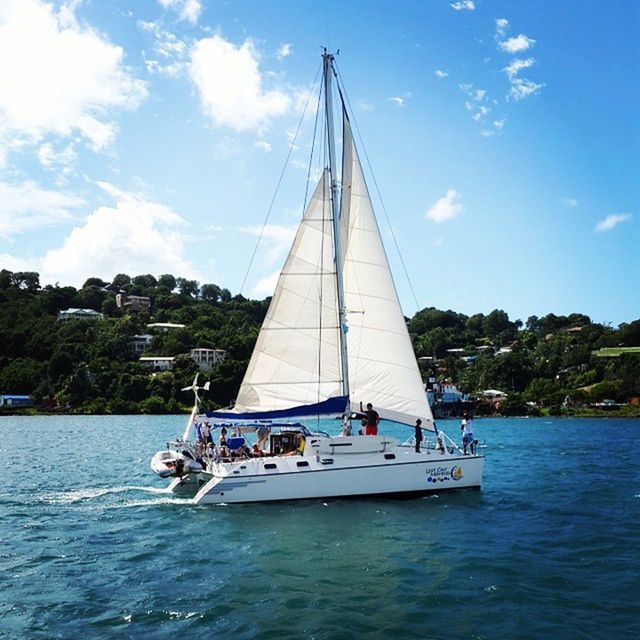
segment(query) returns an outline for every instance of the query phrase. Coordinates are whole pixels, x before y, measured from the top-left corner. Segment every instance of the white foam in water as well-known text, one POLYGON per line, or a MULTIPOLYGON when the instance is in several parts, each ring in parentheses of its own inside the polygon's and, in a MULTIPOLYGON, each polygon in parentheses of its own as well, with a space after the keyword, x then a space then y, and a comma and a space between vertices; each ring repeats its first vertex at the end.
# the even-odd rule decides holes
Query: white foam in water
POLYGON ((130 492, 143 492, 155 494, 164 494, 171 493, 168 488, 149 487, 137 486, 118 486, 116 487, 90 488, 42 495, 40 499, 51 504, 69 504, 102 497, 106 495, 116 494, 130 492))
POLYGON ((104 509, 111 509, 130 508, 154 506, 169 505, 187 505, 194 504, 193 500, 186 498, 167 497, 163 498, 144 500, 128 501, 116 504, 104 505, 104 509))

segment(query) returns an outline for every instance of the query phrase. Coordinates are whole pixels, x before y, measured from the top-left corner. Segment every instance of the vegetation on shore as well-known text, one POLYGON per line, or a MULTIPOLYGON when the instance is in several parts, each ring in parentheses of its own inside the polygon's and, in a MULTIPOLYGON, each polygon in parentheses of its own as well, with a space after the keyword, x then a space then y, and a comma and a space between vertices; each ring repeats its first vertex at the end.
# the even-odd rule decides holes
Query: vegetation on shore
MULTIPOLYGON (((0 394, 29 394, 40 410, 86 413, 175 413, 185 410, 192 398, 179 390, 190 384, 197 367, 188 355, 191 348, 226 349, 228 358, 207 375, 212 387, 205 399, 205 408, 228 406, 235 397, 270 300, 254 301, 213 284, 203 284, 170 275, 117 275, 111 283, 90 277, 79 290, 69 286, 40 286, 38 273, 0 270, 0 394), (155 334, 146 355, 175 356, 173 371, 151 374, 131 351, 131 337, 148 332, 147 323, 166 322, 185 324, 185 328, 155 334), (125 315, 116 303, 117 292, 151 298, 151 311, 125 315), (104 320, 58 322, 57 312, 70 308, 94 309, 104 314, 104 320)), ((525 321, 512 321, 502 309, 471 316, 427 307, 406 321, 424 374, 455 383, 462 391, 475 394, 489 388, 500 389, 509 395, 499 408, 501 415, 593 415, 601 410, 590 406, 608 398, 626 406, 605 411, 607 415, 638 415, 640 407, 625 405, 640 395, 640 353, 619 352, 621 347, 640 347, 640 319, 615 328, 593 322, 584 314, 532 316, 525 321), (592 353, 603 349, 599 358, 592 353)), ((480 404, 480 412, 490 408, 480 404)))

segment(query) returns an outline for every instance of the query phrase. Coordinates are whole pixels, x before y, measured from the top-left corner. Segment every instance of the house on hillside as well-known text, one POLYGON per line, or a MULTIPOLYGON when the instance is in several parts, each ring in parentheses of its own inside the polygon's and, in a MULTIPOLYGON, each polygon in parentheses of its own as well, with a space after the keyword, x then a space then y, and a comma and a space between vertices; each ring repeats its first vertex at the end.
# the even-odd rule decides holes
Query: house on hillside
POLYGON ((145 352, 150 347, 153 336, 149 334, 143 334, 141 335, 135 335, 130 339, 129 343, 131 350, 134 355, 138 355, 145 352))
POLYGON ((226 350, 219 349, 198 348, 190 350, 191 357, 198 366, 201 371, 209 371, 218 364, 224 361, 227 353, 226 350))
POLYGON ((5 394, 0 396, 0 407, 33 407, 34 403, 30 396, 26 395, 21 395, 5 394))
POLYGON ((139 362, 154 372, 158 372, 172 370, 175 357, 165 356, 143 356, 139 358, 139 362))
POLYGON ((151 323, 147 324, 147 328, 151 330, 157 330, 164 333, 168 332, 172 330, 182 329, 187 326, 183 324, 171 323, 155 322, 157 323, 151 323))
POLYGON ((136 313, 150 310, 151 302, 149 297, 143 296, 129 295, 125 293, 118 293, 116 296, 116 305, 126 313, 136 313))
POLYGON ((91 309, 70 308, 65 310, 60 310, 57 315, 57 320, 64 322, 71 320, 98 320, 103 318, 103 314, 91 309))

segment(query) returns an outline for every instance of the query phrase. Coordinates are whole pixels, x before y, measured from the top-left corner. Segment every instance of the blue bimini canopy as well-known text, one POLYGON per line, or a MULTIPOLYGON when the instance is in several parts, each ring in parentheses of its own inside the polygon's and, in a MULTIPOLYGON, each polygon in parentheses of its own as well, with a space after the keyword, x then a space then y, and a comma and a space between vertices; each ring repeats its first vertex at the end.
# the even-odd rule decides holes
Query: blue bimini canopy
POLYGON ((215 411, 203 413, 206 417, 218 420, 245 421, 249 420, 253 421, 258 420, 280 420, 288 418, 315 417, 319 415, 338 415, 342 414, 346 411, 348 403, 348 396, 331 397, 323 402, 313 404, 296 406, 287 409, 270 411, 254 412, 215 411))

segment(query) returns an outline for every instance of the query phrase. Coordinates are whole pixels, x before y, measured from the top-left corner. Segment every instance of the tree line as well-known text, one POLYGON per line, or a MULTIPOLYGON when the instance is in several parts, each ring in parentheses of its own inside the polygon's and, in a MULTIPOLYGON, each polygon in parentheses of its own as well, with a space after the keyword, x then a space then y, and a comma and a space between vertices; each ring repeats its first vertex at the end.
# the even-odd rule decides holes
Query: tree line
MULTIPOLYGON (((42 410, 90 413, 173 413, 184 410, 191 402, 190 395, 179 390, 189 385, 198 368, 188 355, 192 348, 226 349, 228 358, 207 374, 212 390, 205 396, 205 408, 228 406, 235 398, 271 299, 249 300, 215 284, 204 284, 171 275, 117 275, 110 283, 92 276, 78 289, 70 286, 40 285, 37 272, 16 272, 0 270, 0 394, 29 394, 42 410), (184 328, 154 335, 147 355, 175 356, 173 370, 151 375, 130 348, 131 337, 148 332, 148 322, 184 323, 184 328), (150 311, 127 314, 116 305, 116 293, 150 297, 150 311), (87 308, 103 313, 103 320, 58 322, 57 312, 71 308, 87 308)), ((623 402, 640 395, 640 355, 626 355, 610 359, 594 358, 591 352, 602 347, 640 346, 640 320, 614 327, 593 322, 584 314, 532 316, 525 321, 511 320, 503 310, 469 316, 427 307, 406 320, 417 357, 425 374, 456 383, 460 389, 473 394, 487 388, 499 388, 510 394, 507 409, 517 414, 531 411, 527 401, 550 407, 560 406, 567 396, 576 403, 610 398, 623 402)))

